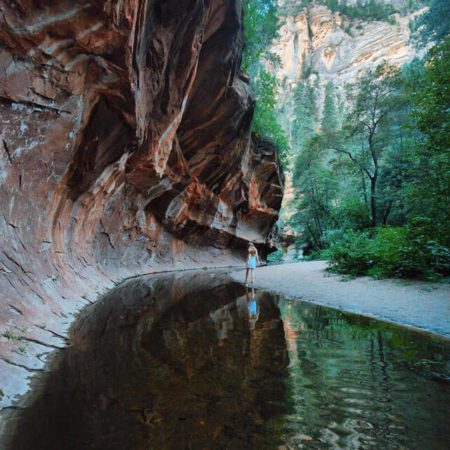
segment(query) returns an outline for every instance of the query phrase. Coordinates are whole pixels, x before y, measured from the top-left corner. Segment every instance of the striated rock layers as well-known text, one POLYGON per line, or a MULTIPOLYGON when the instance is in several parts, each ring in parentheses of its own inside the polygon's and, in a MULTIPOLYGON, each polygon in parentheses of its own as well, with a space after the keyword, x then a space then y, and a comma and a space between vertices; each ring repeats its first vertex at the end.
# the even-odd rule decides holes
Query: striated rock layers
MULTIPOLYGON (((331 80, 337 85, 353 82, 358 76, 384 62, 395 65, 400 65, 410 61, 415 55, 415 50, 409 39, 410 34, 409 23, 412 17, 420 12, 404 16, 397 14, 391 17, 391 22, 354 20, 333 12, 323 5, 315 5, 305 9, 296 16, 281 17, 279 35, 273 44, 272 51, 280 57, 281 64, 274 70, 281 83, 295 83, 312 75, 320 78, 321 82, 327 82, 331 80)), ((384 3, 395 3, 395 1, 387 1, 384 3)))
POLYGON ((24 375, 42 368, 44 352, 63 344, 66 330, 76 310, 114 280, 140 272, 232 262, 234 251, 252 240, 264 247, 282 200, 282 183, 275 147, 251 138, 250 127, 254 101, 246 78, 239 70, 242 46, 242 6, 240 0, 108 0, 91 2, 86 0, 17 0, 12 2, 0 1, 0 325, 0 398, 3 405, 11 403, 14 394, 25 391, 24 375))

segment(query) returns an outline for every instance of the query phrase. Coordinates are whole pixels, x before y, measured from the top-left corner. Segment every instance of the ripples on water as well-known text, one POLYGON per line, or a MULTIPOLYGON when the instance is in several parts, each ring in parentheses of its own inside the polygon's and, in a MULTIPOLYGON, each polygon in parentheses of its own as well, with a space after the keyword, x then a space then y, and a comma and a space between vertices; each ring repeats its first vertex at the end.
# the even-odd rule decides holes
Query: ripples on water
POLYGON ((394 449, 445 450, 449 448, 450 398, 450 347, 447 341, 380 322, 259 291, 253 293, 217 274, 169 275, 157 278, 147 277, 128 282, 88 309, 72 330, 72 346, 57 356, 49 373, 37 381, 33 400, 26 410, 9 417, 10 450, 41 450, 102 449, 108 450, 161 449, 394 449))
POLYGON ((291 405, 291 414, 281 418, 277 425, 284 429, 286 442, 295 448, 368 449, 450 449, 449 429, 450 419, 450 386, 445 380, 449 373, 449 344, 442 340, 381 322, 301 302, 281 298, 277 300, 284 326, 289 358, 289 375, 285 381, 288 387, 287 403, 291 405))

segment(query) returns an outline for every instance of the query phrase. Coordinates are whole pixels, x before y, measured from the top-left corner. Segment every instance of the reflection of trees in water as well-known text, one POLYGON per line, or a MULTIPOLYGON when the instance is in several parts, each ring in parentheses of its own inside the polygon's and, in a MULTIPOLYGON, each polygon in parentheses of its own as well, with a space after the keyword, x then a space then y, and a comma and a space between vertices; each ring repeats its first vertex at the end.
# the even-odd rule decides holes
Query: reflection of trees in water
POLYGON ((189 280, 173 276, 160 277, 158 281, 143 282, 138 279, 114 290, 77 322, 72 338, 73 346, 60 355, 54 369, 46 375, 39 393, 30 408, 19 415, 12 449, 32 449, 37 441, 43 450, 64 450, 92 448, 113 450, 117 449, 250 448, 275 448, 280 438, 273 429, 266 428, 266 422, 281 410, 277 402, 284 400, 283 378, 286 370, 285 343, 278 309, 270 294, 259 294, 257 300, 261 310, 254 331, 249 330, 244 291, 240 286, 206 274, 189 280))
POLYGON ((213 448, 274 449, 282 442, 296 448, 301 444, 316 449, 339 448, 448 448, 447 419, 450 415, 450 393, 447 385, 429 381, 430 370, 444 372, 450 349, 440 341, 383 323, 309 304, 274 298, 269 294, 255 290, 255 300, 259 309, 258 320, 250 328, 248 299, 243 288, 217 276, 195 275, 174 275, 129 281, 90 307, 78 321, 71 337, 72 346, 60 354, 52 369, 41 381, 30 408, 18 414, 12 450, 82 450, 92 448, 113 450, 213 448))
POLYGON ((447 442, 446 422, 450 414, 450 392, 438 385, 427 380, 426 372, 417 373, 418 362, 431 359, 440 364, 440 370, 445 370, 445 361, 449 361, 450 351, 442 342, 396 326, 318 306, 291 301, 282 298, 279 302, 280 312, 283 321, 290 363, 288 368, 290 375, 286 380, 287 396, 292 403, 290 416, 285 420, 285 428, 290 444, 297 445, 307 438, 320 443, 317 448, 367 448, 394 448, 399 445, 406 445, 410 448, 438 448, 447 442), (440 417, 431 425, 433 411, 440 411, 440 417))

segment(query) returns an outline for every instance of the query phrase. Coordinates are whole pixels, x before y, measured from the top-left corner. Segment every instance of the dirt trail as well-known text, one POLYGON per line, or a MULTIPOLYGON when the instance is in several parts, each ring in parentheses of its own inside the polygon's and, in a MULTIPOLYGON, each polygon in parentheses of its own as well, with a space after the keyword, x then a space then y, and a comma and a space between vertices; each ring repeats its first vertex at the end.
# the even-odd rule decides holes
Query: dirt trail
MULTIPOLYGON (((362 277, 345 281, 344 277, 326 272, 326 262, 320 261, 304 262, 261 267, 255 270, 255 286, 289 296, 297 297, 311 302, 394 322, 435 333, 450 338, 450 285, 417 281, 397 280, 377 280, 367 277, 362 277)), ((246 271, 232 272, 233 277, 239 281, 244 281, 246 271)))

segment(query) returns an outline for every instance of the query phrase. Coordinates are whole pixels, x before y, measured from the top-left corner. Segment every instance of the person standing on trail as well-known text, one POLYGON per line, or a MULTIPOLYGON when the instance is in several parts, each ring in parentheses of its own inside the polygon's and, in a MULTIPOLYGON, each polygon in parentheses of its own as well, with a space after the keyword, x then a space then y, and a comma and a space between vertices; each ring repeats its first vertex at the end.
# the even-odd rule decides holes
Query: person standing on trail
POLYGON ((250 243, 248 249, 247 262, 246 275, 245 282, 246 286, 248 283, 248 279, 249 271, 250 271, 251 278, 251 282, 253 285, 254 281, 254 271, 259 263, 258 251, 257 250, 253 243, 250 243))

